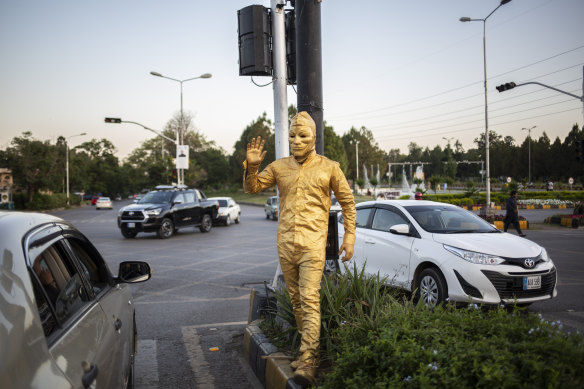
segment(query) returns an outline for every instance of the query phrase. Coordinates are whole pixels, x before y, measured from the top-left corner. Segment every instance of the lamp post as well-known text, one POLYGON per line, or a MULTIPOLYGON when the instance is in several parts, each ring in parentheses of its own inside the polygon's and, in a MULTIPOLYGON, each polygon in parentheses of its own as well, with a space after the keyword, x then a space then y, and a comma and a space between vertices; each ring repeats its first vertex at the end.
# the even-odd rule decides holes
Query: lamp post
MULTIPOLYGON (((183 83, 189 81, 202 78, 204 79, 213 77, 211 73, 205 73, 199 76, 187 79, 181 80, 165 76, 160 73, 151 70, 150 74, 159 77, 164 78, 180 83, 180 107, 181 111, 179 128, 176 135, 176 145, 182 145, 184 140, 184 134, 185 130, 184 128, 183 105, 183 83)), ((184 183, 184 173, 183 169, 177 169, 177 180, 179 185, 184 183)))
POLYGON ((79 134, 70 136, 65 138, 66 152, 66 203, 68 207, 70 205, 69 186, 69 156, 68 139, 73 137, 86 135, 86 133, 81 133, 79 134))
POLYGON ((486 170, 486 209, 490 209, 490 169, 489 146, 488 119, 488 108, 487 85, 487 71, 486 48, 486 21, 499 7, 510 2, 512 0, 501 0, 499 5, 488 15, 483 19, 473 19, 469 17, 461 17, 459 20, 463 22, 479 21, 483 22, 483 46, 484 68, 484 89, 485 111, 485 148, 486 170))
POLYGON ((538 126, 533 126, 530 128, 522 128, 522 132, 523 130, 527 130, 528 132, 529 141, 528 148, 528 183, 531 183, 531 170, 530 165, 531 155, 530 151, 531 137, 531 130, 537 127, 538 126))

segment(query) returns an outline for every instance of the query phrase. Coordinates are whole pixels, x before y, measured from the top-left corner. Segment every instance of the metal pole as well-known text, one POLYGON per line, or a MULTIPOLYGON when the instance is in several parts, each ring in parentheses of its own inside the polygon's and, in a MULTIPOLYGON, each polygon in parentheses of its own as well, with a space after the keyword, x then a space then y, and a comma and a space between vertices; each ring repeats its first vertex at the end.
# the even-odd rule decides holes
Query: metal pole
MULTIPOLYGON (((183 143, 183 131, 184 127, 183 108, 183 81, 180 81, 180 102, 181 110, 180 125, 178 131, 180 135, 180 143, 178 143, 179 138, 177 133, 177 144, 182 145, 183 143)), ((178 185, 182 185, 184 182, 184 170, 182 169, 177 169, 177 175, 178 185)))
POLYGON ((276 159, 282 158, 289 155, 289 145, 287 141, 288 129, 287 88, 286 50, 285 29, 285 15, 284 8, 286 0, 271 0, 272 20, 273 63, 274 68, 273 83, 274 108, 275 126, 275 147, 276 159))
POLYGON ((69 153, 68 144, 67 140, 65 140, 66 148, 66 203, 68 207, 70 205, 69 188, 69 153))
POLYGON ((486 18, 483 22, 483 43, 484 65, 484 88, 485 110, 485 142, 486 164, 486 206, 487 212, 490 208, 491 198, 490 175, 490 151, 488 125, 488 103, 487 80, 487 71, 486 48, 486 18))
POLYGON ((359 178, 359 173, 358 156, 358 147, 359 141, 356 140, 355 142, 356 148, 356 182, 359 178))
POLYGON ((316 153, 324 155, 323 121, 322 64, 321 39, 321 18, 320 1, 310 0, 296 0, 295 5, 296 35, 297 90, 297 106, 299 112, 304 111, 308 112, 316 123, 316 153))

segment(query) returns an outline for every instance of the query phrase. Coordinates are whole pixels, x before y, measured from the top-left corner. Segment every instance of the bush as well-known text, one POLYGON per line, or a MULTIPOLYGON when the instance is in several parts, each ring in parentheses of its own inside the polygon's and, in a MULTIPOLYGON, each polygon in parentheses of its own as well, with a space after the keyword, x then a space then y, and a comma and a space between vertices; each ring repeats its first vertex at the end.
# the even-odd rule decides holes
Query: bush
MULTIPOLYGON (((404 298, 405 294, 384 286, 385 279, 364 276, 364 272, 353 264, 352 268, 345 267, 345 274, 323 277, 321 296, 322 323, 321 332, 321 380, 316 383, 321 388, 462 387, 540 387, 553 388, 584 387, 584 336, 563 333, 559 322, 547 322, 538 315, 520 309, 480 308, 473 304, 459 309, 453 304, 438 307, 432 310, 404 298)), ((270 339, 277 338, 276 346, 292 354, 297 352, 299 339, 287 292, 282 290, 277 292, 279 320, 264 320, 263 327, 270 339)))
POLYGON ((392 303, 384 311, 384 324, 376 328, 362 327, 360 323, 348 323, 334 332, 337 353, 333 356, 332 367, 320 384, 319 388, 428 387, 544 387, 549 388, 580 387, 584 386, 584 338, 578 334, 566 334, 561 332, 559 323, 550 323, 533 314, 528 314, 518 310, 510 312, 502 308, 483 310, 471 305, 463 310, 450 305, 431 310, 422 305, 392 303))

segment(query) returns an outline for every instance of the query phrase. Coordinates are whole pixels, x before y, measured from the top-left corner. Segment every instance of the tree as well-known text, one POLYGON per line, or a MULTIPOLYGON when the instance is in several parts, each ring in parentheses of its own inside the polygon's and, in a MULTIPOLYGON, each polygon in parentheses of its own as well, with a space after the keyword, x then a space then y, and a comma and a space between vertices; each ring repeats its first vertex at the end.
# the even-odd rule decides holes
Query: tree
POLYGON ((349 165, 344 145, 341 137, 336 134, 332 126, 328 126, 325 121, 324 126, 324 155, 328 158, 339 163, 342 170, 346 175, 348 172, 348 165, 349 165))
POLYGON ((22 188, 26 191, 28 202, 32 202, 36 193, 40 190, 58 191, 62 188, 64 167, 64 149, 51 145, 49 141, 42 141, 34 139, 31 132, 23 132, 22 136, 13 138, 11 145, 13 145, 6 150, 5 157, 12 172, 15 186, 22 188))

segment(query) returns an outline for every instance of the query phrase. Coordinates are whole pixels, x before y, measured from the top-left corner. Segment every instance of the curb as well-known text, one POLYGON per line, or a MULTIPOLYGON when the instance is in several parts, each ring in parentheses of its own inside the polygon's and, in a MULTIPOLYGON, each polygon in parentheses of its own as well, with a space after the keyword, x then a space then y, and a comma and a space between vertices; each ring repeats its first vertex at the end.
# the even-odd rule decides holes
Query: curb
POLYGON ((266 309, 271 303, 272 298, 268 298, 264 292, 252 289, 250 293, 250 307, 249 311, 248 324, 245 329, 243 340, 244 355, 252 370, 265 389, 301 389, 302 387, 294 382, 293 376, 293 372, 290 366, 290 356, 278 351, 277 347, 270 343, 269 339, 263 333, 259 326, 266 314, 266 309))

